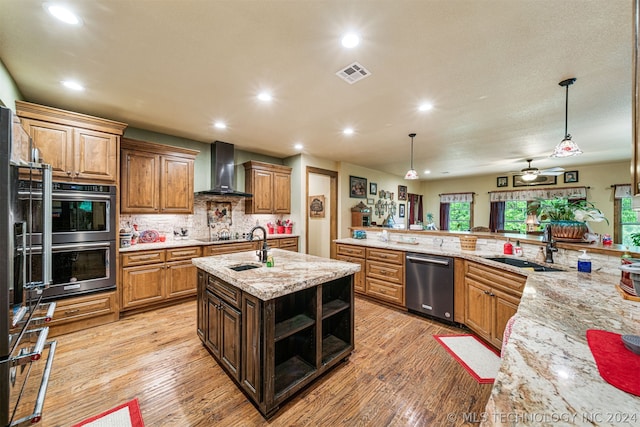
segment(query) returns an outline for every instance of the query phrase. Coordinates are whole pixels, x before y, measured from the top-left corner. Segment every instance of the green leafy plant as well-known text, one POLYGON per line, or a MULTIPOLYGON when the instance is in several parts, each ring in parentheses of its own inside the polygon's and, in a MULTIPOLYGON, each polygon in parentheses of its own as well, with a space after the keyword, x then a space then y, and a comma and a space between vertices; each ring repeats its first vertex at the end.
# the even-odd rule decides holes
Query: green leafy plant
POLYGON ((634 246, 640 246, 640 233, 633 233, 629 235, 629 236, 634 246))
POLYGON ((527 210, 530 213, 536 214, 541 221, 567 221, 590 222, 600 222, 605 221, 609 224, 608 220, 602 213, 593 203, 582 200, 573 201, 563 198, 558 198, 554 199, 539 199, 529 203, 527 210))

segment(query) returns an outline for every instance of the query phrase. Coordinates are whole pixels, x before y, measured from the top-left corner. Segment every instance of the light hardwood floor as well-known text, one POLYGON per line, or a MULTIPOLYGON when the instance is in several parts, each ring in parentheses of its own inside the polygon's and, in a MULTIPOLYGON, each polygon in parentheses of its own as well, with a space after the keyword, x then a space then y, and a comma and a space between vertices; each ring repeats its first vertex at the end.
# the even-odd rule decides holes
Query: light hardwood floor
POLYGON ((274 417, 266 421, 218 365, 202 345, 196 334, 196 302, 192 301, 126 318, 118 322, 57 337, 58 346, 45 405, 42 426, 68 426, 137 397, 146 427, 165 426, 430 426, 463 425, 463 413, 481 413, 489 397, 491 385, 479 384, 432 338, 433 334, 460 333, 458 329, 389 308, 356 296, 355 350, 348 361, 327 374, 285 405, 274 417))

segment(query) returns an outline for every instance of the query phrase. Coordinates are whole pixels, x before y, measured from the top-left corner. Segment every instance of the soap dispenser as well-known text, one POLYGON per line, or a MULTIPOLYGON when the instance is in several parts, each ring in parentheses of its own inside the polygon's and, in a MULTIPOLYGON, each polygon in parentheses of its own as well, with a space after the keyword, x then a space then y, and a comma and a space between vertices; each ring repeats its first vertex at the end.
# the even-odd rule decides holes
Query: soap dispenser
POLYGON ((580 272, 591 273, 591 260, 589 256, 587 255, 586 250, 582 249, 582 253, 578 258, 578 271, 580 272))
POLYGON ((503 248, 503 253, 507 255, 512 255, 513 253, 513 246, 510 242, 508 238, 507 241, 504 245, 503 248))

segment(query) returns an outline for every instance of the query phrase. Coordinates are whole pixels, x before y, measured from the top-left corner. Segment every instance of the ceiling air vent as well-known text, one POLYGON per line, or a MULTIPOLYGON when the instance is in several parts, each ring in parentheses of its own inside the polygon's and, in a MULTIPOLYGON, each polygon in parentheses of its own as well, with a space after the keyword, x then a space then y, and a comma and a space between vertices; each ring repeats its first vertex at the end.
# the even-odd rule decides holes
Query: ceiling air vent
POLYGON ((338 76, 347 82, 347 83, 352 84, 369 76, 371 73, 360 64, 358 62, 354 62, 345 68, 340 70, 335 74, 338 76))

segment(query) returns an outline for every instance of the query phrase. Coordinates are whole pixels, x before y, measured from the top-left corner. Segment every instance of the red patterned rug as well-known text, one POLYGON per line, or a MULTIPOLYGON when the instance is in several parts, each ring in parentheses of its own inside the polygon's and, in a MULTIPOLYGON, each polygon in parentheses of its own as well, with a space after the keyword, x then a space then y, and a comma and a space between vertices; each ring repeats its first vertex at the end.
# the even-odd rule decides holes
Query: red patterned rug
POLYGON ((139 407, 137 398, 118 406, 98 415, 92 417, 72 426, 73 427, 144 427, 144 424, 139 407))

